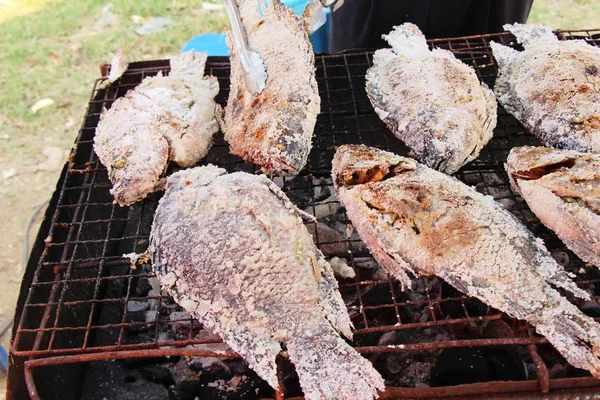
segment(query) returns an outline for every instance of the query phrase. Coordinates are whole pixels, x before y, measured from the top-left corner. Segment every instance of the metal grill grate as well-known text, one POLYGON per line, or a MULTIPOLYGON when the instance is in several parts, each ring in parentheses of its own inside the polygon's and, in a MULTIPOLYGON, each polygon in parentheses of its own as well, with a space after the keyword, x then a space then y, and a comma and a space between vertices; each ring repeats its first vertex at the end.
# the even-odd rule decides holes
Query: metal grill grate
MULTIPOLYGON (((149 266, 132 267, 125 253, 140 253, 146 250, 153 213, 161 194, 154 194, 144 201, 127 208, 113 204, 107 173, 92 149, 94 132, 102 109, 147 77, 169 69, 166 61, 134 63, 117 83, 107 89, 97 89, 102 79, 96 82, 85 119, 68 162, 42 255, 39 260, 13 343, 12 355, 30 357, 30 367, 116 358, 172 354, 191 355, 199 351, 194 345, 220 342, 202 332, 200 324, 188 318, 172 318, 179 309, 170 298, 147 286, 153 275, 149 266), (174 329, 175 323, 187 329, 174 329)), ((406 155, 406 147, 391 134, 373 111, 364 90, 365 71, 371 64, 372 52, 349 52, 338 55, 317 55, 316 72, 322 103, 308 166, 298 177, 274 179, 299 207, 319 217, 317 223, 308 223, 318 245, 328 257, 344 257, 357 271, 356 279, 340 280, 340 288, 356 328, 353 345, 373 361, 378 370, 389 364, 389 357, 403 355, 397 362, 416 363, 447 348, 486 347, 511 348, 524 364, 532 366, 527 380, 511 384, 497 382, 433 388, 413 388, 420 382, 409 382, 388 370, 383 371, 389 387, 387 393, 429 397, 456 394, 527 391, 554 388, 599 385, 589 375, 573 368, 555 374, 551 367, 564 362, 528 324, 514 320, 474 299, 466 297, 436 278, 415 280, 412 291, 401 291, 398 283, 379 272, 372 258, 356 234, 345 229, 349 222, 332 194, 330 172, 335 147, 347 143, 362 143, 406 155)), ((477 159, 456 173, 457 178, 500 201, 542 239, 558 260, 577 275, 578 284, 600 295, 600 274, 597 269, 586 266, 537 220, 520 197, 511 190, 503 165, 511 147, 538 143, 517 121, 500 108, 494 137, 477 159)), ((431 46, 449 49, 463 61, 475 68, 480 79, 491 87, 497 73, 489 46, 490 40, 514 45, 510 34, 430 41, 431 46)), ((230 154, 221 134, 203 163, 213 163, 232 171, 257 172, 255 167, 230 154)), ((229 64, 227 58, 210 58, 206 72, 218 77, 222 89, 217 100, 223 105, 228 95, 229 64)), ((583 38, 594 45, 600 44, 600 31, 560 32, 563 39, 583 38)), ((583 311, 593 314, 600 306, 597 295, 592 305, 586 303, 583 311)), ((235 355, 209 353, 219 357, 235 355)))

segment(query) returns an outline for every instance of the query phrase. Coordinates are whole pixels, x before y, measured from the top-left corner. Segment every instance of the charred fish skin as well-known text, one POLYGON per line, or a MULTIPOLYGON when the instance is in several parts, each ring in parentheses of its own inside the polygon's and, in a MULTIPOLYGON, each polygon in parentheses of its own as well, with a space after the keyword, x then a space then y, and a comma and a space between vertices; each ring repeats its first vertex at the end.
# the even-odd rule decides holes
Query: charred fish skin
POLYGON ((567 247, 583 260, 600 268, 600 155, 541 147, 524 146, 512 149, 507 159, 506 168, 513 187, 525 200, 532 211, 544 225, 554 231, 567 247))
POLYGON ((553 286, 562 288, 580 298, 590 297, 571 280, 572 276, 556 263, 540 239, 536 237, 510 213, 490 197, 481 194, 457 180, 407 158, 365 146, 349 145, 338 148, 333 161, 333 176, 339 199, 346 209, 348 217, 376 260, 390 273, 408 285, 408 272, 418 275, 437 275, 467 295, 475 297, 515 318, 527 320, 575 367, 587 369, 596 377, 600 377, 600 326, 591 318, 585 315, 558 292, 553 286), (373 168, 384 169, 383 174, 373 172, 373 168))
POLYGON ((475 159, 491 138, 496 125, 497 105, 493 92, 484 84, 480 83, 473 69, 460 61, 450 51, 439 49, 429 50, 425 37, 415 24, 405 23, 383 37, 393 48, 377 50, 374 55, 373 65, 366 73, 366 91, 375 111, 392 132, 409 147, 416 158, 426 165, 449 174, 456 172, 459 168, 475 159))
POLYGON ((219 108, 214 99, 220 90, 216 77, 203 77, 207 53, 186 52, 170 60, 171 71, 168 76, 159 75, 144 79, 142 83, 122 97, 116 100, 109 110, 103 110, 94 139, 94 149, 103 165, 107 167, 112 186, 111 192, 119 205, 126 206, 144 198, 164 185, 163 176, 170 161, 184 168, 193 165, 205 156, 212 145, 213 136, 218 130, 217 112, 219 108))
POLYGON ((532 24, 504 25, 505 29, 513 33, 519 43, 523 44, 525 50, 521 52, 494 42, 490 44, 498 66, 498 76, 494 90, 499 102, 529 130, 547 146, 584 152, 600 153, 600 49, 581 40, 558 41, 551 28, 532 24))
POLYGON ((314 54, 303 25, 291 10, 277 0, 269 1, 268 7, 259 12, 260 0, 237 0, 243 25, 247 33, 249 48, 260 55, 265 65, 267 77, 264 90, 254 95, 246 86, 239 57, 231 37, 227 37, 231 58, 231 88, 221 127, 232 153, 258 165, 264 173, 280 175, 295 175, 305 166, 312 144, 312 138, 317 116, 320 111, 320 99, 315 75, 314 54))
POLYGON ((352 325, 331 268, 317 248, 293 205, 274 183, 265 177, 240 172, 227 175, 223 169, 210 165, 177 172, 168 178, 166 191, 158 206, 153 223, 149 250, 158 277, 164 289, 185 309, 216 333, 248 362, 251 368, 274 388, 278 387, 275 358, 284 343, 299 376, 301 386, 307 399, 372 399, 379 389, 384 390, 384 381, 374 368, 340 337, 338 332, 351 339, 352 325))

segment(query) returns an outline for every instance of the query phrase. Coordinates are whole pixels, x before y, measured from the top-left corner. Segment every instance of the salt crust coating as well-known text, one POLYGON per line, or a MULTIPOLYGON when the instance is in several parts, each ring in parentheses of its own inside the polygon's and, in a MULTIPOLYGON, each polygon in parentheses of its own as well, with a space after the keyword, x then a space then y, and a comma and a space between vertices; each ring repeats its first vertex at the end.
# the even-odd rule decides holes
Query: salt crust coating
POLYGON ((529 207, 548 228, 552 229, 567 246, 584 261, 600 266, 600 155, 541 147, 524 146, 512 149, 507 159, 506 168, 513 186, 526 201, 529 207))
POLYGON ((589 294, 577 287, 572 278, 552 257, 541 240, 537 238, 509 212, 491 198, 483 195, 459 181, 407 158, 365 146, 345 145, 338 148, 333 160, 333 177, 339 198, 355 228, 381 266, 405 285, 410 284, 407 271, 417 276, 437 275, 459 290, 484 302, 516 318, 527 320, 575 367, 587 369, 596 377, 600 377, 600 327, 593 319, 585 315, 558 292, 553 286, 559 287, 583 299, 589 299, 589 294), (355 182, 356 177, 377 176, 379 181, 355 182), (385 174, 373 173, 373 167, 381 169, 385 174))
POLYGON ((247 90, 239 57, 232 38, 228 37, 228 44, 231 56, 231 87, 228 101, 221 127, 232 153, 258 165, 266 173, 281 175, 295 175, 303 168, 307 161, 317 116, 320 111, 320 100, 315 74, 314 53, 302 23, 291 10, 276 0, 270 0, 268 8, 259 9, 260 0, 237 0, 243 25, 247 33, 249 48, 260 55, 266 68, 267 77, 264 89, 256 95, 247 90))
POLYGON ((164 183, 162 179, 169 162, 173 162, 183 167, 191 166, 204 157, 212 145, 213 136, 218 130, 218 123, 215 116, 218 106, 213 99, 220 89, 216 77, 204 77, 203 73, 207 57, 206 53, 185 52, 170 60, 171 71, 168 76, 159 75, 144 79, 142 83, 122 97, 117 99, 109 110, 103 110, 94 139, 94 148, 101 162, 107 167, 110 179, 113 185, 111 192, 119 204, 123 206, 131 204, 146 197, 150 193, 161 188, 164 183))
POLYGON ((383 37, 391 45, 392 49, 382 49, 375 52, 373 65, 366 73, 366 91, 375 111, 393 133, 411 149, 412 155, 426 165, 446 173, 453 173, 476 157, 491 138, 496 125, 497 105, 493 92, 484 84, 480 83, 473 69, 460 61, 449 51, 441 49, 429 50, 424 36, 415 24, 405 23, 383 37))
POLYGON ((501 104, 547 146, 586 152, 600 153, 600 49, 581 40, 558 41, 551 28, 532 24, 504 25, 505 29, 513 33, 525 49, 521 52, 494 42, 490 44, 499 69, 494 91, 501 104))
POLYGON ((368 360, 363 358, 339 336, 338 331, 348 338, 352 337, 352 325, 331 268, 313 242, 295 207, 274 183, 265 177, 240 172, 229 174, 223 169, 210 165, 177 172, 168 178, 166 191, 157 208, 152 228, 149 252, 162 286, 182 307, 220 337, 246 360, 251 368, 274 388, 278 387, 275 358, 283 342, 299 376, 301 386, 307 399, 372 399, 384 385, 384 381, 368 360))

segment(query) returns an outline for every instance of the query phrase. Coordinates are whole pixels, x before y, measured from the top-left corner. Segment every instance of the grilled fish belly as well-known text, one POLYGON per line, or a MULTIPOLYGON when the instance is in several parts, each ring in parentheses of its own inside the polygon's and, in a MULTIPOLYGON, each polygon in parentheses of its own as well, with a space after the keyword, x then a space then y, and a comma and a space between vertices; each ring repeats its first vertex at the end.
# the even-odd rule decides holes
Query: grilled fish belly
POLYGON ((492 42, 491 47, 499 68, 498 77, 494 90, 499 102, 547 146, 586 152, 600 153, 600 49, 581 40, 559 41, 550 28, 531 24, 515 24, 505 26, 524 47, 524 51, 520 52, 508 47, 492 42))
POLYGON ((216 77, 204 77, 203 73, 207 57, 206 53, 186 52, 171 59, 171 73, 167 76, 160 75, 147 78, 133 90, 115 101, 111 108, 102 113, 94 140, 94 148, 101 162, 107 167, 110 179, 113 185, 111 192, 120 205, 125 206, 142 199, 163 185, 163 176, 169 162, 173 162, 183 167, 191 166, 205 156, 212 145, 213 136, 219 130, 216 115, 218 107, 214 99, 220 89, 216 77))
POLYGON ((266 173, 282 175, 295 175, 303 168, 307 161, 312 144, 312 138, 317 116, 320 110, 320 100, 315 76, 314 53, 302 24, 292 11, 276 0, 269 1, 269 7, 259 13, 259 0, 237 0, 243 24, 247 33, 249 48, 260 55, 265 65, 267 77, 264 89, 259 94, 253 94, 246 86, 241 63, 231 37, 228 41, 231 57, 231 87, 224 118, 221 125, 232 153, 256 164, 266 173))
POLYGON ((458 289, 516 318, 526 320, 536 327, 572 365, 589 370, 595 377, 600 377, 600 328, 593 319, 585 315, 558 292, 552 285, 563 288, 581 298, 589 298, 588 294, 577 287, 572 278, 552 257, 541 240, 536 238, 510 213, 488 196, 484 196, 457 180, 409 159, 376 149, 357 145, 339 147, 333 161, 333 177, 339 198, 355 228, 381 266, 406 285, 410 282, 406 270, 416 275, 437 275, 458 289))
POLYGON ((522 195, 531 209, 540 219, 542 223, 554 231, 567 246, 584 261, 600 266, 600 155, 540 147, 525 147, 512 148, 508 157, 506 167, 514 189, 522 195))
POLYGON ((266 177, 240 173, 226 174, 224 170, 210 165, 178 172, 169 177, 165 194, 156 211, 151 234, 150 252, 157 275, 162 285, 180 305, 216 333, 248 362, 253 369, 274 388, 278 387, 275 358, 284 343, 299 376, 301 386, 307 399, 372 399, 378 389, 384 389, 384 381, 369 362, 363 358, 339 336, 338 331, 350 339, 352 326, 331 268, 313 242, 296 209, 279 188, 266 177))
POLYGON ((449 51, 439 49, 429 50, 424 36, 415 25, 408 23, 396 27, 385 38, 392 48, 375 51, 373 65, 366 73, 366 91, 375 111, 397 137, 407 144, 416 158, 426 165, 446 173, 453 173, 476 157, 491 138, 496 124, 497 104, 492 91, 479 81, 473 69, 460 61, 449 51))

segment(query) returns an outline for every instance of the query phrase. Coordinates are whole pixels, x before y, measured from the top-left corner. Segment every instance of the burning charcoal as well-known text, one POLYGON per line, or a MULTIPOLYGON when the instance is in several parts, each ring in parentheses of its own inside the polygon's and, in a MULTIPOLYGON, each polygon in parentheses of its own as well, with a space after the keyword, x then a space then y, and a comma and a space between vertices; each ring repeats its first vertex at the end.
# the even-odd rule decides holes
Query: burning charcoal
POLYGON ((174 311, 169 316, 169 324, 174 330, 179 331, 183 331, 187 332, 190 328, 190 325, 194 329, 200 329, 200 323, 196 320, 192 320, 190 314, 184 311, 174 311))
POLYGON ((570 375, 568 375, 568 371, 569 369, 567 365, 563 364, 555 364, 548 370, 550 379, 557 379, 566 378, 570 375))
POLYGON ((565 267, 569 267, 569 255, 567 252, 563 251, 552 251, 551 253, 552 257, 556 260, 556 262, 565 267))
POLYGON ((129 332, 133 333, 137 333, 142 332, 148 329, 148 325, 142 324, 137 323, 145 323, 146 321, 145 311, 137 311, 135 312, 128 312, 126 318, 126 322, 127 324, 124 329, 129 332))
POLYGON ((328 258, 334 255, 346 254, 349 249, 347 238, 324 223, 319 222, 317 223, 306 224, 306 228, 313 237, 315 241, 319 246, 319 248, 325 257, 328 258), (318 236, 318 243, 317 240, 317 234, 318 236))
POLYGON ((584 302, 579 306, 582 311, 587 315, 595 318, 600 317, 600 308, 598 304, 595 300, 590 300, 584 302))
POLYGON ((513 349, 508 348, 456 348, 446 349, 441 352, 434 367, 431 372, 431 386, 451 386, 463 384, 501 380, 526 380, 527 376, 524 363, 513 349))
POLYGON ((309 176, 297 176, 290 179, 286 179, 284 184, 283 178, 278 177, 274 178, 274 182, 283 190, 291 201, 300 209, 304 209, 310 205, 313 201, 313 192, 311 185, 312 178, 309 176))
POLYGON ((211 374, 221 378, 225 377, 230 376, 232 372, 230 368, 221 360, 216 358, 198 357, 192 357, 188 364, 190 369, 197 372, 203 371, 211 374))
POLYGON ((144 311, 149 309, 150 305, 147 301, 134 301, 132 300, 127 303, 127 311, 131 313, 139 312, 144 311))
POLYGON ((152 286, 150 283, 148 278, 144 277, 140 277, 137 281, 135 288, 135 295, 141 297, 146 297, 152 288, 152 286))
POLYGON ((158 312, 155 310, 150 310, 145 312, 145 321, 148 323, 154 323, 156 320, 158 312))
POLYGON ((141 376, 145 379, 150 382, 161 383, 168 385, 172 383, 172 380, 170 371, 167 367, 156 365, 149 365, 151 366, 146 366, 139 369, 141 376))
POLYGON ((143 400, 163 400, 169 398, 168 390, 163 383, 157 383, 152 381, 146 380, 142 374, 138 371, 127 367, 126 364, 117 360, 94 362, 90 363, 83 384, 80 398, 88 400, 140 400, 143 392, 143 400))
POLYGON ((327 198, 321 201, 314 203, 314 207, 311 205, 305 208, 305 212, 309 214, 314 215, 317 219, 321 220, 329 216, 338 212, 341 208, 341 204, 337 200, 336 195, 332 195, 327 198))

